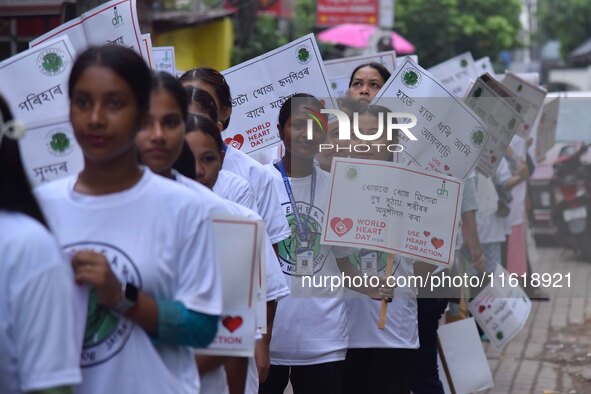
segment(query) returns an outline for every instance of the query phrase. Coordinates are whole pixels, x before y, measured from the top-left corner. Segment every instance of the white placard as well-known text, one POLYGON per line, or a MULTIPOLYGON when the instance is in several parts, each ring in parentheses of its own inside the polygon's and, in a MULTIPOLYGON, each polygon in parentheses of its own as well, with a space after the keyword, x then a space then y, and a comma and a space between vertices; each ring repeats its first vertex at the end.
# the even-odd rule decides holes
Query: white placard
POLYGON ((35 128, 30 128, 25 135, 19 142, 20 151, 25 171, 32 185, 35 186, 71 175, 78 174, 83 168, 84 164, 82 152, 75 139, 71 125, 67 117, 35 128))
POLYGON ((463 97, 470 86, 471 81, 475 80, 480 74, 477 70, 473 59, 471 53, 467 52, 455 57, 454 57, 428 69, 429 73, 441 81, 447 90, 457 97, 463 97))
POLYGON ((35 39, 30 43, 30 47, 34 47, 50 39, 64 35, 69 37, 75 50, 79 53, 93 45, 115 44, 130 48, 143 55, 142 40, 137 13, 136 0, 112 0, 97 7, 35 39))
POLYGON ((478 78, 472 86, 465 99, 466 102, 485 123, 489 132, 489 138, 482 152, 478 165, 478 169, 486 176, 493 176, 511 140, 516 133, 518 129, 521 129, 522 119, 520 114, 516 110, 518 103, 509 91, 499 82, 487 73, 478 78))
POLYGON ((144 59, 150 68, 155 68, 154 62, 153 59, 153 50, 152 43, 151 34, 147 33, 149 34, 142 34, 142 55, 144 59))
POLYGON ((308 93, 320 99, 329 99, 325 104, 327 108, 335 108, 322 59, 313 34, 309 34, 288 44, 222 72, 227 82, 232 88, 232 103, 233 109, 230 123, 223 136, 226 143, 246 153, 252 153, 281 143, 276 126, 279 111, 283 103, 291 96, 297 93, 308 93))
POLYGON ((152 51, 154 62, 154 68, 159 71, 167 72, 176 77, 175 51, 173 46, 164 46, 160 47, 153 47, 152 51))
POLYGON ((217 335, 213 342, 205 349, 195 349, 196 354, 250 357, 254 355, 255 334, 256 326, 256 306, 258 298, 259 267, 261 247, 265 238, 263 222, 249 220, 234 216, 214 216, 212 219, 221 269, 223 294, 223 311, 219 322, 217 335), (227 247, 229 239, 233 247, 227 247))
POLYGON ((0 86, 4 87, 2 93, 7 101, 15 118, 23 122, 28 126, 33 126, 63 118, 69 116, 68 81, 69 76, 75 57, 75 52, 68 38, 64 36, 48 41, 38 47, 27 50, 0 63, 0 86))
POLYGON ((538 115, 542 108, 547 92, 545 89, 537 85, 532 84, 526 80, 521 78, 517 75, 512 73, 506 73, 501 83, 514 94, 521 108, 520 112, 523 122, 521 127, 517 133, 522 136, 525 137, 529 136, 532 128, 538 115))
POLYGON ((378 52, 372 55, 366 55, 350 57, 325 61, 324 63, 332 91, 333 97, 344 97, 347 93, 352 72, 357 66, 373 62, 382 64, 392 74, 396 67, 396 55, 395 51, 378 52))
POLYGON ((543 107, 537 130, 536 141, 536 159, 540 160, 553 145, 554 145, 555 141, 556 128, 558 119, 559 112, 560 98, 558 97, 545 103, 543 107))
POLYGON ((474 61, 475 62, 475 67, 477 71, 478 75, 482 75, 486 73, 493 75, 495 74, 493 66, 489 57, 487 56, 474 61))
MULTIPOLYGON (((452 323, 439 326, 438 333, 439 340, 445 361, 450 374, 454 389, 456 394, 466 394, 478 392, 486 389, 494 387, 491 371, 473 318, 469 318, 452 323)), ((443 369, 440 363, 440 376, 445 378, 445 374, 442 374, 443 369)), ((443 384, 451 386, 450 381, 443 384)))
POLYGON ((330 197, 327 213, 327 219, 324 223, 322 243, 331 245, 363 248, 397 254, 447 267, 453 262, 455 239, 459 221, 462 186, 461 180, 431 172, 411 170, 390 162, 341 158, 333 158, 330 197))
POLYGON ((437 80, 407 56, 398 66, 396 72, 386 83, 372 103, 384 106, 395 112, 405 112, 415 114, 418 123, 411 130, 417 141, 410 140, 404 134, 399 133, 399 143, 405 147, 400 158, 401 164, 439 172, 463 179, 476 167, 482 150, 488 141, 488 132, 482 120, 461 100, 455 97, 437 80))
POLYGON ((498 349, 502 348, 523 328, 527 321, 531 308, 531 302, 521 287, 519 286, 517 278, 510 279, 508 272, 498 265, 490 283, 469 303, 469 311, 474 317, 493 345, 498 349))

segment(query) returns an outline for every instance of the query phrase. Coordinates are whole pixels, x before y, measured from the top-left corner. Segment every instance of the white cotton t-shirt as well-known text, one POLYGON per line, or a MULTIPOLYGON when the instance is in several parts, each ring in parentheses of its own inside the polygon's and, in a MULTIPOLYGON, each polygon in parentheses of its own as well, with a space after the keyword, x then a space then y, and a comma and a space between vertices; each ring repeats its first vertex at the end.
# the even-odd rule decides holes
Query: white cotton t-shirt
POLYGON ((231 172, 222 169, 219 173, 217 180, 213 188, 213 192, 217 195, 226 200, 232 201, 250 209, 256 212, 258 209, 255 194, 250 185, 245 179, 231 172))
POLYGON ((79 357, 82 339, 74 302, 75 294, 72 270, 56 242, 45 228, 29 216, 19 213, 0 210, 0 282, 0 394, 15 394, 69 385, 79 384, 81 380, 79 357))
MULTIPOLYGON (((217 253, 209 214, 218 206, 215 200, 207 198, 195 198, 195 194, 184 186, 155 174, 145 167, 143 176, 134 186, 121 192, 98 196, 86 195, 74 191, 76 176, 52 182, 37 189, 36 194, 60 244, 66 251, 91 250, 104 254, 119 280, 134 284, 156 299, 180 301, 190 310, 218 316, 222 310, 222 295, 217 253)), ((101 307, 94 292, 90 290, 82 356, 83 380, 77 392, 84 394, 171 393, 196 393, 199 387, 199 379, 192 351, 189 347, 162 345, 153 345, 145 331, 133 322, 101 307)))
POLYGON ((275 244, 282 240, 286 239, 290 234, 289 226, 280 208, 279 200, 276 189, 273 186, 272 178, 267 170, 259 163, 244 153, 230 146, 227 149, 223 163, 223 169, 238 175, 247 180, 255 194, 257 201, 257 208, 256 212, 262 217, 265 222, 267 227, 266 231, 269 237, 271 244, 275 244))
MULTIPOLYGON (((269 165, 268 169, 277 185, 281 185, 281 206, 293 231, 293 236, 279 243, 279 259, 288 284, 292 293, 278 302, 270 348, 271 365, 310 365, 344 360, 348 343, 347 332, 347 320, 342 287, 331 292, 329 287, 315 288, 311 286, 302 287, 304 277, 295 275, 296 260, 295 251, 296 227, 291 205, 280 173, 274 166, 269 165)), ((322 278, 341 274, 336 262, 335 253, 342 257, 347 256, 350 252, 320 244, 322 228, 325 217, 330 182, 328 173, 316 170, 317 178, 314 204, 310 208, 311 176, 290 179, 295 201, 304 223, 309 215, 308 235, 314 258, 314 277, 322 278)))
MULTIPOLYGON (((381 302, 370 298, 366 295, 347 289, 345 299, 348 314, 349 336, 348 348, 386 348, 417 349, 419 345, 417 317, 417 308, 416 289, 406 282, 400 281, 405 287, 395 287, 393 301, 388 305, 385 330, 377 329, 380 313, 381 302)), ((407 258, 396 256, 394 266, 393 277, 409 277, 413 275, 413 262, 407 258)), ((388 254, 381 253, 378 262, 378 275, 385 276, 388 254)), ((357 253, 354 257, 356 264, 360 263, 357 253)))
MULTIPOLYGON (((507 217, 501 217, 494 213, 486 215, 476 211, 476 219, 478 235, 481 244, 486 243, 493 243, 505 241, 505 237, 508 221, 507 217)), ((508 163, 505 158, 503 158, 497 169, 496 175, 499 182, 504 183, 510 178, 508 163)))

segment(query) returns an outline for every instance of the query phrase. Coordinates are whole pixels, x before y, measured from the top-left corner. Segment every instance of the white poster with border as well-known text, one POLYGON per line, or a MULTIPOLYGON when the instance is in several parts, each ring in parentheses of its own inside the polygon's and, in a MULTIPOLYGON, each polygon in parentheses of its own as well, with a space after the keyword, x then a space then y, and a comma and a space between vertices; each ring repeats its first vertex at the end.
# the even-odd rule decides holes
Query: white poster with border
POLYGON ((322 59, 313 34, 309 34, 301 38, 274 50, 221 72, 232 89, 232 105, 233 109, 230 124, 223 134, 224 142, 246 153, 252 153, 275 146, 281 142, 276 125, 280 108, 287 99, 297 93, 308 93, 322 100, 330 100, 324 104, 328 108, 335 108, 322 59))
POLYGON ((535 154, 537 160, 541 160, 549 149, 551 149, 555 142, 556 129, 559 112, 560 98, 558 97, 551 100, 549 100, 544 104, 537 130, 535 154))
POLYGON ((517 133, 523 137, 529 136, 536 119, 543 106, 547 91, 543 88, 537 85, 533 85, 528 81, 519 77, 518 75, 508 72, 500 82, 514 94, 521 108, 520 114, 521 114, 523 121, 521 128, 517 133))
POLYGON ((516 111, 518 103, 510 92, 499 82, 487 73, 478 78, 472 86, 465 99, 466 102, 485 123, 489 132, 489 138, 484 148, 477 167, 485 176, 493 176, 498 167, 512 138, 521 127, 522 121, 521 114, 516 111))
POLYGON ((154 62, 154 66, 155 70, 167 72, 176 77, 175 51, 173 46, 163 46, 159 47, 153 47, 152 51, 154 62))
POLYGON ((19 142, 20 151, 26 175, 33 186, 37 186, 41 184, 77 174, 83 169, 84 161, 82 152, 74 137, 73 131, 68 117, 53 121, 38 127, 31 127, 19 142))
POLYGON ((347 93, 352 72, 357 66, 373 62, 382 64, 392 74, 396 67, 396 55, 395 51, 378 52, 372 55, 364 55, 344 58, 340 59, 328 60, 324 62, 325 68, 329 79, 333 97, 344 97, 347 93))
POLYGON ((30 47, 34 47, 50 39, 64 35, 69 37, 75 50, 79 53, 93 45, 115 44, 130 48, 143 56, 142 41, 142 35, 140 31, 136 5, 136 0, 112 0, 84 13, 80 16, 54 29, 30 42, 30 47))
POLYGON ((513 337, 525 326, 531 310, 531 302, 523 290, 515 279, 509 280, 509 272, 498 266, 492 277, 492 281, 469 303, 468 307, 470 312, 474 317, 493 345, 499 350, 506 346, 513 337))
POLYGON ((327 212, 327 219, 324 223, 322 244, 368 249, 397 254, 445 267, 449 267, 453 262, 455 239, 457 234, 463 185, 462 180, 431 172, 407 169, 391 162, 342 158, 333 158, 330 195, 327 212), (356 202, 352 208, 351 201, 356 202))
POLYGON ((27 50, 0 63, 0 85, 6 88, 2 92, 10 107, 14 118, 20 120, 28 126, 36 125, 69 116, 68 79, 75 57, 75 52, 67 36, 63 36, 49 41, 38 47, 27 50))
POLYGON ((153 59, 153 50, 152 43, 151 34, 147 33, 149 34, 142 34, 142 55, 144 59, 150 68, 155 68, 155 65, 153 59))
MULTIPOLYGON (((410 129, 417 141, 410 140, 404 133, 399 133, 399 143, 405 147, 400 156, 400 163, 411 168, 419 168, 446 174, 463 179, 475 168, 479 160, 482 150, 488 141, 488 132, 484 123, 462 100, 455 97, 436 79, 406 56, 399 64, 396 71, 379 92, 372 103, 384 106, 395 112, 404 112, 414 114, 418 123, 410 129)), ((401 123, 410 123, 402 119, 401 123)))
POLYGON ((480 75, 487 73, 493 75, 495 74, 493 66, 491 61, 489 57, 487 56, 474 61, 475 62, 475 66, 479 76, 480 75))
POLYGON ((212 219, 221 269, 223 294, 223 311, 219 321, 217 334, 211 345, 204 349, 195 349, 195 354, 252 357, 254 353, 257 303, 259 297, 258 293, 260 256, 265 235, 264 230, 264 223, 245 219, 237 216, 214 215, 212 219), (232 247, 228 247, 228 240, 231 240, 232 247))
POLYGON ((451 94, 457 97, 463 97, 469 88, 471 81, 474 81, 480 74, 477 70, 472 56, 470 52, 467 52, 447 60, 432 67, 427 70, 427 71, 439 80, 451 94))

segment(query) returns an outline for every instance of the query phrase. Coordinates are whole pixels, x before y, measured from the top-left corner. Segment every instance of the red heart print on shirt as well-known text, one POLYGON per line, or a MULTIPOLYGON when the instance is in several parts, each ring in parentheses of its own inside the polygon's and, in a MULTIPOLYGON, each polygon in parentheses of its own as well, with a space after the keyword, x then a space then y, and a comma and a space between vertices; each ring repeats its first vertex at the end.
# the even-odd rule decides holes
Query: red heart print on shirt
POLYGON ((348 218, 333 217, 330 223, 331 227, 336 234, 340 237, 346 234, 353 227, 353 223, 352 219, 348 218))
POLYGON ((222 325, 232 333, 238 329, 243 323, 243 319, 239 316, 225 316, 222 321, 222 325))
POLYGON ((238 134, 231 138, 226 138, 224 141, 226 144, 231 146, 236 149, 240 149, 242 146, 244 142, 244 137, 240 134, 238 134))
POLYGON ((444 244, 444 242, 443 240, 436 237, 433 237, 431 240, 432 245, 437 249, 441 248, 444 244))

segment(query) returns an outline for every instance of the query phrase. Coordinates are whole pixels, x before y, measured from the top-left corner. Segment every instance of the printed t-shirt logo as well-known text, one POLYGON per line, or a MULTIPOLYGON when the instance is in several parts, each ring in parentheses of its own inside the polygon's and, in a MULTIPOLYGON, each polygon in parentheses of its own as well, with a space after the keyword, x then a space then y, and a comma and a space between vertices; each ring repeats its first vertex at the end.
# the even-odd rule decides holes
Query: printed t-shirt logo
MULTIPOLYGON (((91 367, 106 362, 122 350, 131 334, 134 326, 132 322, 99 304, 98 296, 95 289, 91 287, 89 291, 87 320, 81 357, 81 367, 91 367)), ((115 246, 103 243, 93 242, 81 242, 65 246, 64 250, 68 253, 84 250, 90 250, 104 255, 110 263, 111 269, 120 281, 124 281, 141 288, 141 277, 137 268, 129 256, 115 246)))
MULTIPOLYGON (((308 246, 313 252, 314 266, 314 273, 321 272, 328 254, 322 252, 322 245, 320 244, 322 228, 322 224, 324 213, 316 207, 311 207, 309 220, 308 215, 309 204, 301 202, 295 202, 300 213, 300 217, 304 226, 308 220, 307 230, 308 246)), ((279 243, 279 259, 283 272, 287 275, 296 276, 297 249, 301 246, 301 240, 299 235, 295 218, 292 212, 288 212, 287 218, 291 231, 291 236, 279 243)), ((291 206, 287 203, 290 208, 291 206)))

